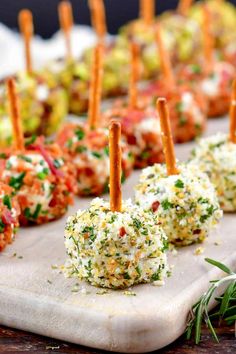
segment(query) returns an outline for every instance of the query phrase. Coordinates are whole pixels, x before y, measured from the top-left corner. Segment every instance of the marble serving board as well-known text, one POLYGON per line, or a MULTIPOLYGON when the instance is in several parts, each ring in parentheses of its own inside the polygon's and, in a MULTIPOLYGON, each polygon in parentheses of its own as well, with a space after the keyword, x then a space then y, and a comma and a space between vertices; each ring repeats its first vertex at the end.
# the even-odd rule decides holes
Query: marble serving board
MULTIPOLYGON (((218 230, 214 232, 202 246, 205 250, 200 256, 193 253, 199 245, 192 246, 180 249, 176 254, 169 252, 169 264, 173 265, 172 276, 166 280, 166 284, 160 287, 149 285, 141 285, 133 287, 128 295, 121 291, 109 291, 105 294, 99 289, 73 279, 65 279, 56 267, 63 264, 66 257, 63 241, 64 227, 67 216, 60 220, 43 226, 21 229, 14 243, 5 250, 0 256, 0 324, 25 330, 70 342, 111 351, 131 353, 140 353, 152 351, 163 347, 175 340, 184 332, 188 313, 194 303, 209 286, 209 280, 221 277, 222 273, 204 261, 205 256, 224 262, 236 270, 236 246, 235 215, 225 215, 218 230)), ((207 134, 219 131, 226 131, 228 123, 227 118, 210 121, 207 134)), ((123 187, 124 198, 133 197, 133 186, 137 183, 139 175, 137 170, 123 187)), ((186 159, 193 144, 186 144, 176 148, 178 159, 186 159)), ((84 208, 88 206, 90 199, 77 199, 75 205, 69 210, 69 214, 75 212, 77 208, 84 208)))

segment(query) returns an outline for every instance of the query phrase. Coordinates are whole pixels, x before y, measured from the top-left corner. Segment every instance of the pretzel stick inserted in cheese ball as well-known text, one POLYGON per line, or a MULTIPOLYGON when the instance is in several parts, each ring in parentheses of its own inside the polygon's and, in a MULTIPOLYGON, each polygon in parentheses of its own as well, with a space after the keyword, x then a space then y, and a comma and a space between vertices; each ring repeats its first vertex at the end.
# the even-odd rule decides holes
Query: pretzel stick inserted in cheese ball
POLYGON ((187 16, 189 10, 193 2, 193 0, 180 0, 178 6, 177 11, 180 15, 185 16, 187 16))
POLYGON ((119 122, 112 121, 109 128, 109 140, 110 162, 110 207, 111 211, 115 211, 119 212, 121 211, 122 203, 121 180, 121 148, 120 144, 121 132, 121 127, 119 122))
POLYGON ((16 87, 15 82, 13 78, 9 78, 7 81, 7 90, 9 105, 10 116, 12 124, 13 133, 14 141, 14 146, 16 150, 24 151, 24 138, 22 124, 20 114, 19 105, 19 101, 16 92, 16 87))
POLYGON ((140 70, 139 63, 139 47, 137 43, 131 42, 130 45, 131 65, 130 81, 129 88, 129 108, 133 109, 137 108, 137 104, 138 90, 137 84, 139 80, 139 68, 140 70))
POLYGON ((27 9, 24 9, 19 12, 19 16, 18 19, 20 31, 23 37, 25 49, 25 55, 26 71, 30 74, 32 73, 32 69, 31 48, 31 41, 33 34, 34 31, 33 26, 33 22, 32 15, 31 11, 27 9))
POLYGON ((73 25, 73 16, 72 7, 70 2, 66 0, 59 2, 58 10, 60 25, 61 29, 64 33, 65 38, 67 55, 67 59, 70 60, 72 57, 71 36, 71 29, 73 25))
POLYGON ((154 0, 140 0, 140 17, 144 22, 145 24, 149 26, 153 23, 155 15, 155 4, 154 0))
POLYGON ((99 40, 99 41, 103 42, 105 36, 107 32, 106 23, 105 9, 103 0, 89 0, 89 4, 91 15, 91 19, 92 25, 96 33, 99 40))
POLYGON ((174 146, 171 130, 170 123, 168 108, 167 106, 166 99, 160 97, 157 101, 157 109, 159 114, 161 127, 163 148, 165 156, 166 162, 167 171, 168 175, 175 175, 179 173, 179 172, 176 165, 176 160, 174 146))
POLYGON ((104 48, 102 44, 99 44, 95 47, 94 52, 93 63, 91 79, 89 99, 89 105, 88 120, 89 126, 91 130, 96 129, 98 126, 99 121, 100 117, 100 107, 102 91, 103 64, 103 56, 104 48))

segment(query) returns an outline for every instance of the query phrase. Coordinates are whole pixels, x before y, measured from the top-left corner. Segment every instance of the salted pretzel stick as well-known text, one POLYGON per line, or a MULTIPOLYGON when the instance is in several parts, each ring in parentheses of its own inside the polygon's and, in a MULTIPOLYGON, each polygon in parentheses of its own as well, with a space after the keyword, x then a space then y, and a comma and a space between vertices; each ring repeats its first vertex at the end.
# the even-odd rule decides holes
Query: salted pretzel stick
POLYGON ((112 121, 109 128, 109 144, 110 166, 110 207, 111 211, 115 211, 119 212, 121 211, 122 203, 121 180, 121 148, 120 144, 121 130, 120 122, 112 121))
POLYGON ((19 100, 16 91, 16 87, 15 82, 13 78, 9 78, 6 82, 7 88, 7 92, 9 104, 9 111, 12 125, 14 142, 14 148, 17 150, 23 151, 24 149, 24 138, 22 125, 19 108, 19 100))
POLYGON ((232 94, 230 108, 230 141, 234 143, 236 143, 236 78, 233 82, 232 89, 232 94))
POLYGON ((66 0, 59 2, 58 9, 60 25, 61 28, 64 33, 66 45, 67 58, 69 61, 72 57, 71 38, 71 29, 73 25, 73 16, 72 7, 70 2, 66 0))
POLYGON ((95 48, 94 51, 92 71, 91 76, 91 80, 89 96, 89 100, 88 123, 91 130, 96 129, 98 125, 99 121, 100 113, 100 107, 102 91, 103 66, 103 51, 104 49, 102 44, 98 44, 95 48))
POLYGON ((212 35, 210 26, 211 22, 211 15, 207 5, 204 5, 203 8, 203 47, 205 63, 206 72, 208 73, 210 72, 214 62, 214 57, 213 53, 214 49, 214 40, 213 35, 212 35))
POLYGON ((32 74, 32 67, 31 46, 31 41, 33 34, 34 29, 33 28, 33 20, 31 11, 26 9, 22 9, 19 13, 18 19, 20 31, 23 37, 25 49, 25 60, 26 70, 28 74, 32 74))
POLYGON ((177 10, 178 13, 183 16, 187 16, 189 10, 193 2, 193 0, 180 0, 178 5, 177 10))
POLYGON ((154 0, 140 0, 140 16, 146 25, 150 26, 153 23, 155 15, 155 5, 154 0))
POLYGON ((91 15, 91 19, 92 25, 96 33, 99 40, 100 41, 102 42, 107 32, 106 23, 105 9, 103 0, 89 0, 89 4, 91 15))
POLYGON ((157 101, 157 110, 160 118, 161 130, 162 134, 161 135, 163 147, 163 149, 165 157, 167 170, 168 175, 175 175, 179 173, 179 172, 176 165, 176 160, 174 147, 172 134, 171 131, 169 114, 167 105, 166 100, 165 98, 159 98, 157 101))
POLYGON ((129 108, 133 109, 137 108, 137 102, 138 90, 137 85, 139 78, 139 48, 137 44, 133 42, 130 43, 131 64, 130 80, 129 87, 129 108))
POLYGON ((158 49, 160 59, 161 71, 162 72, 166 82, 168 83, 168 86, 173 88, 175 85, 175 81, 174 74, 172 68, 169 52, 167 51, 163 42, 163 38, 161 28, 161 26, 157 24, 155 32, 156 42, 158 49))

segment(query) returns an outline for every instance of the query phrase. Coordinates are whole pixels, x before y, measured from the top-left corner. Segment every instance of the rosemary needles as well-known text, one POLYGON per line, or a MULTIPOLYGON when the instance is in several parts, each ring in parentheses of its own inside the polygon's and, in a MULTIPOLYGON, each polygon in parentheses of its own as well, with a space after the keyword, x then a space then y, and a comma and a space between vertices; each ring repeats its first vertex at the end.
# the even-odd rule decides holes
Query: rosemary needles
POLYGON ((218 319, 220 324, 223 319, 229 325, 233 324, 236 320, 236 273, 231 270, 223 264, 217 261, 207 258, 206 257, 205 261, 217 267, 227 274, 223 279, 211 281, 212 284, 205 294, 204 293, 196 304, 194 305, 190 314, 190 319, 188 323, 186 331, 187 335, 187 339, 190 339, 194 331, 195 343, 199 344, 201 337, 201 329, 202 323, 206 322, 205 323, 210 331, 215 341, 219 342, 216 332, 212 324, 212 319, 218 319), (217 311, 209 316, 208 310, 208 306, 211 300, 216 300, 218 303, 217 311), (223 296, 214 298, 214 294, 217 288, 223 285, 226 285, 226 289, 223 296))

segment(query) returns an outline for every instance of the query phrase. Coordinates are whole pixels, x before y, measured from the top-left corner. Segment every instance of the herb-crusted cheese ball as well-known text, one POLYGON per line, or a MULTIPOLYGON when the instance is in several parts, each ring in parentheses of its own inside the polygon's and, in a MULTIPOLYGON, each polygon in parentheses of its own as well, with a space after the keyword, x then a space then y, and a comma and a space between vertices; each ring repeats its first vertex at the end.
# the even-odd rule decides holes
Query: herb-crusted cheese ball
POLYGON ((158 215, 163 228, 171 242, 179 246, 188 245, 195 242, 201 242, 207 237, 210 231, 219 221, 222 215, 214 188, 210 182, 206 174, 199 172, 199 167, 179 165, 179 175, 168 176, 165 165, 156 164, 143 170, 139 183, 136 188, 136 203, 146 210, 151 210, 158 215))
POLYGON ((198 145, 192 153, 192 159, 191 163, 199 168, 203 171, 206 172, 216 189, 221 207, 224 211, 231 212, 236 211, 236 144, 230 142, 228 136, 224 134, 218 133, 218 134, 205 139, 201 139, 198 145))
POLYGON ((13 189, 4 183, 0 182, 0 252, 7 246, 5 245, 12 243, 16 232, 16 230, 19 225, 19 219, 18 221, 20 211, 17 199, 13 194, 13 189))
POLYGON ((97 286, 117 289, 131 286, 135 284, 154 282, 163 279, 167 271, 167 263, 165 251, 167 248, 167 239, 165 234, 161 227, 157 216, 134 205, 129 201, 123 203, 121 212, 111 212, 108 203, 101 199, 97 198, 92 201, 89 208, 83 211, 79 210, 76 215, 69 217, 66 225, 65 238, 65 244, 69 258, 69 266, 67 275, 71 275, 88 281, 93 285, 97 286))
POLYGON ((74 169, 69 162, 65 161, 60 148, 55 144, 49 145, 45 145, 39 140, 34 143, 25 152, 14 152, 8 156, 1 155, 0 163, 2 167, 0 173, 0 177, 2 181, 12 187, 17 197, 21 209, 20 222, 22 225, 35 224, 40 224, 57 219, 63 215, 67 210, 68 206, 72 203, 76 185, 74 169))
MULTIPOLYGON (((77 178, 78 194, 82 196, 94 195, 97 196, 102 194, 108 191, 109 175, 109 165, 108 130, 101 128, 94 130, 90 130, 88 126, 82 122, 75 123, 71 122, 64 125, 58 135, 57 140, 58 144, 62 147, 66 155, 68 155, 72 160, 77 173, 77 178)), ((132 172, 134 160, 133 155, 125 142, 121 142, 122 152, 122 181, 124 181, 132 172)))

